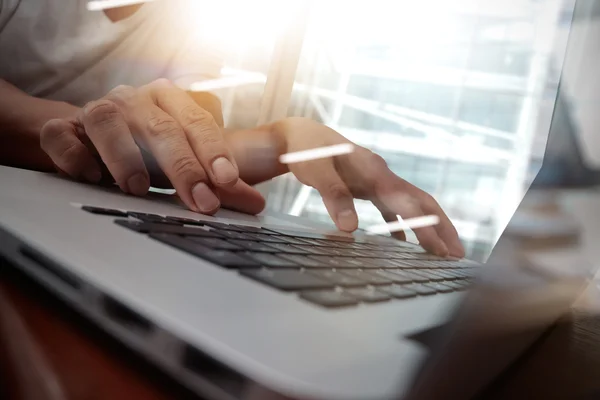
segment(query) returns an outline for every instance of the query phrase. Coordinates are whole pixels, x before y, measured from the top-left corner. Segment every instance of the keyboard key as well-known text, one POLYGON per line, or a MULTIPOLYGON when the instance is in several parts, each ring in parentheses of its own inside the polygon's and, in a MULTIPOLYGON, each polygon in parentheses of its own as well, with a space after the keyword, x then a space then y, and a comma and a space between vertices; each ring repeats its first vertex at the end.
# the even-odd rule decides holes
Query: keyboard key
POLYGON ((432 288, 438 292, 441 293, 448 293, 453 291, 454 289, 449 286, 445 285, 444 283, 432 282, 431 283, 423 284, 423 286, 427 286, 432 288))
POLYGON ((279 238, 279 236, 275 235, 270 235, 255 233, 247 233, 245 234, 251 238, 251 239, 259 242, 272 243, 287 243, 287 242, 279 238))
POLYGON ((373 288, 354 288, 350 289, 345 289, 343 292, 363 302, 370 302, 368 303, 377 302, 388 301, 391 297, 387 294, 373 288))
POLYGON ((359 279, 368 283, 372 285, 389 285, 393 283, 393 281, 383 276, 373 273, 369 271, 355 270, 340 270, 339 273, 352 277, 359 279))
POLYGON ((231 225, 229 226, 234 226, 235 228, 240 230, 244 232, 253 233, 257 233, 272 234, 268 230, 258 227, 249 226, 237 225, 231 225))
POLYGON ((301 245, 307 245, 307 242, 302 239, 300 239, 292 237, 280 235, 278 235, 277 238, 283 242, 288 244, 301 245))
POLYGON ((371 269, 372 268, 391 269, 396 268, 399 266, 393 261, 388 259, 378 258, 366 258, 368 259, 363 259, 365 263, 369 265, 371 269))
POLYGON ((337 271, 331 270, 318 270, 315 269, 306 271, 308 273, 314 275, 332 282, 337 286, 347 287, 362 286, 367 286, 368 282, 358 278, 341 273, 337 271))
POLYGON ((414 282, 419 283, 425 283, 430 281, 429 277, 425 275, 424 275, 419 271, 415 270, 403 269, 401 271, 411 278, 414 282))
POLYGON ((222 250, 214 250, 179 236, 160 233, 151 233, 150 237, 201 258, 227 268, 259 268, 260 264, 253 260, 248 258, 243 258, 230 251, 222 250))
POLYGON ((426 284, 414 283, 416 284, 407 285, 403 286, 407 289, 415 291, 418 294, 422 296, 432 295, 437 293, 436 289, 428 286, 426 284))
POLYGON ((180 223, 167 219, 159 215, 155 214, 144 213, 138 212, 133 212, 129 211, 127 214, 131 217, 135 218, 144 222, 153 223, 159 223, 168 224, 181 225, 180 223))
POLYGON ((352 306, 358 304, 358 300, 353 297, 349 296, 344 293, 340 291, 335 291, 327 290, 329 291, 320 290, 318 291, 305 291, 300 293, 301 298, 316 304, 327 307, 339 307, 352 306))
POLYGON ((226 231, 237 232, 241 233, 246 231, 244 228, 237 225, 221 223, 222 222, 208 221, 203 221, 204 225, 212 227, 220 231, 226 231))
POLYGON ((277 270, 262 268, 264 269, 250 270, 242 270, 241 273, 243 275, 279 289, 289 291, 297 290, 320 289, 332 288, 336 285, 328 281, 319 278, 313 275, 294 270, 277 270))
POLYGON ((311 255, 309 257, 321 262, 323 265, 327 265, 333 268, 362 268, 365 264, 363 261, 352 258, 346 257, 341 257, 321 256, 311 255))
MULTIPOLYGON (((330 247, 329 241, 320 240, 316 239, 302 238, 293 238, 293 239, 304 242, 303 245, 308 245, 320 247, 330 247)), ((286 237, 290 237, 288 236, 283 236, 286 237)))
POLYGON ((267 253, 245 252, 243 253, 235 253, 241 256, 246 256, 254 260, 262 265, 267 267, 282 268, 299 268, 301 267, 297 264, 291 261, 278 257, 272 254, 267 253))
POLYGON ((222 238, 222 236, 211 230, 207 230, 201 227, 195 227, 157 223, 152 223, 130 220, 122 220, 118 219, 114 221, 117 224, 141 233, 167 233, 180 235, 222 238))
POLYGON ((85 211, 89 212, 93 214, 110 216, 121 217, 125 217, 125 218, 129 215, 125 212, 120 210, 91 206, 82 206, 81 209, 85 211))
POLYGON ((270 243, 269 246, 273 247, 281 252, 291 254, 302 254, 306 255, 311 253, 307 253, 303 248, 296 247, 298 246, 288 244, 270 243))
MULTIPOLYGON (((242 240, 253 240, 252 238, 245 233, 237 231, 215 228, 215 232, 219 232, 220 235, 225 237, 229 239, 242 240)), ((214 224, 210 223, 212 224, 207 226, 213 226, 214 224)))
POLYGON ((390 286, 384 286, 378 287, 378 291, 379 290, 384 293, 393 297, 402 299, 407 298, 415 297, 418 293, 408 287, 396 285, 392 285, 390 286))
POLYGON ((311 255, 331 255, 328 248, 315 246, 308 246, 294 245, 295 248, 302 251, 301 255, 302 254, 311 255))
POLYGON ((229 240, 229 242, 234 244, 245 249, 257 252, 273 253, 277 253, 279 251, 274 248, 268 245, 263 243, 250 241, 240 240, 229 240))
POLYGON ((222 239, 214 238, 209 238, 189 236, 188 235, 187 239, 213 249, 226 250, 243 250, 244 248, 235 244, 222 239))
POLYGON ((395 283, 402 284, 410 283, 413 281, 412 277, 408 274, 403 273, 401 270, 388 270, 382 271, 378 270, 373 272, 391 280, 391 281, 395 283))
POLYGON ((164 218, 168 221, 172 221, 181 224, 197 226, 205 226, 205 224, 201 221, 188 218, 179 217, 167 216, 164 218))
POLYGON ((348 237, 339 236, 331 235, 326 235, 314 232, 309 232, 288 230, 278 229, 269 228, 270 230, 278 233, 283 235, 301 238, 312 239, 316 239, 332 241, 349 242, 354 242, 355 239, 348 237))
POLYGON ((419 274, 425 277, 430 281, 435 282, 440 282, 445 280, 445 277, 441 274, 432 270, 427 270, 423 269, 425 270, 419 270, 418 273, 419 274))
POLYGON ((324 265, 320 262, 316 260, 310 258, 304 255, 296 254, 277 253, 278 257, 286 259, 291 261, 302 267, 307 268, 331 268, 330 266, 324 265))

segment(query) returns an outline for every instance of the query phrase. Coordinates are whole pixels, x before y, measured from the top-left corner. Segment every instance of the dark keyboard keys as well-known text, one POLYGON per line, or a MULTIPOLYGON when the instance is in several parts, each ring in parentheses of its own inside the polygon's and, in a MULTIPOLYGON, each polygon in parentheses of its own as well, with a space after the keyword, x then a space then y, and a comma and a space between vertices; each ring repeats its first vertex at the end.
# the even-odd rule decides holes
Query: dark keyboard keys
POLYGON ((305 250, 294 245, 286 244, 275 243, 271 243, 268 245, 274 248, 283 253, 294 254, 309 254, 305 250))
POLYGON ((408 298, 415 297, 418 293, 408 287, 396 285, 389 286, 382 286, 377 288, 382 292, 395 298, 403 299, 408 298))
POLYGON ((179 236, 160 233, 151 233, 150 237, 201 258, 227 268, 259 268, 260 264, 251 259, 241 257, 232 252, 224 250, 217 250, 209 248, 179 236))
POLYGON ((282 258, 287 259, 297 264, 302 267, 307 268, 330 268, 330 267, 304 255, 296 254, 292 254, 278 253, 278 256, 282 258))
POLYGON ((419 295, 424 296, 433 295, 437 293, 436 289, 428 286, 425 284, 414 283, 416 284, 409 285, 405 285, 404 287, 410 290, 416 291, 415 292, 419 295))
POLYGON ((367 288, 359 288, 345 289, 343 292, 363 302, 367 302, 369 303, 386 301, 390 300, 391 296, 374 288, 369 287, 367 288))
POLYGON ((276 237, 284 243, 296 245, 305 245, 307 244, 304 240, 287 236, 279 235, 276 237))
POLYGON ((258 252, 273 253, 277 253, 278 251, 269 245, 257 242, 240 240, 229 240, 229 242, 248 250, 258 252))
POLYGON ((352 306, 357 304, 360 302, 357 299, 344 293, 340 291, 330 290, 319 290, 317 291, 305 291, 300 293, 300 297, 308 301, 328 308, 352 306))
POLYGON ((383 271, 378 270, 373 272, 386 278, 390 280, 395 283, 402 284, 411 283, 414 281, 410 275, 404 273, 400 270, 395 270, 391 271, 387 270, 383 271))
POLYGON ((429 277, 421 273, 421 271, 414 270, 408 269, 402 269, 401 271, 408 276, 414 281, 412 282, 421 283, 425 283, 430 281, 429 277))
POLYGON ((213 249, 226 250, 238 251, 239 250, 244 250, 244 248, 233 243, 222 239, 214 238, 197 237, 193 236, 188 236, 186 238, 200 244, 213 249))
POLYGON ((125 217, 125 218, 129 215, 125 212, 120 210, 91 206, 82 206, 81 209, 85 211, 89 212, 93 214, 110 216, 121 217, 125 217))
POLYGON ((211 230, 207 230, 200 227, 195 227, 157 223, 152 223, 129 220, 120 220, 118 219, 114 221, 117 224, 141 233, 167 233, 179 235, 190 236, 212 237, 217 238, 222 238, 222 236, 211 230))
POLYGON ((133 212, 129 211, 127 214, 131 217, 135 218, 141 221, 151 223, 160 223, 167 224, 182 225, 179 223, 171 220, 171 221, 159 215, 155 214, 144 213, 138 212, 133 212))
POLYGON ((246 270, 241 271, 242 275, 246 276, 278 289, 288 291, 300 290, 321 289, 332 288, 336 285, 328 281, 319 278, 313 275, 294 270, 277 270, 262 268, 264 269, 246 270))
POLYGON ((442 293, 448 293, 453 291, 455 290, 451 287, 442 283, 434 282, 430 282, 432 283, 423 284, 436 290, 437 292, 442 293))
POLYGON ((312 255, 308 257, 315 259, 323 264, 323 265, 327 265, 333 268, 363 268, 365 263, 360 260, 347 257, 342 257, 320 256, 312 255))
POLYGON ((393 281, 383 276, 373 273, 369 271, 355 270, 340 270, 339 273, 343 274, 359 279, 368 283, 372 285, 388 285, 393 283, 393 281))
POLYGON ((266 267, 283 268, 300 268, 300 266, 293 262, 276 256, 272 254, 267 253, 245 252, 243 253, 236 253, 241 256, 245 256, 250 258, 254 260, 262 265, 266 267))
POLYGON ((197 226, 205 226, 205 224, 201 221, 188 218, 179 217, 167 216, 164 218, 168 221, 170 221, 181 224, 197 226))
MULTIPOLYGON (((250 237, 245 233, 237 231, 220 229, 219 228, 215 228, 216 231, 221 235, 229 239, 242 240, 252 240, 252 238, 250 237)), ((212 226, 215 224, 212 224, 208 226, 212 226)))
POLYGON ((268 243, 288 243, 284 240, 280 239, 280 237, 276 235, 269 235, 257 233, 246 233, 247 236, 251 238, 251 240, 268 243))
POLYGON ((306 271, 308 273, 322 278, 332 282, 337 286, 348 287, 365 286, 369 283, 364 280, 351 276, 332 270, 320 270, 314 269, 306 271))

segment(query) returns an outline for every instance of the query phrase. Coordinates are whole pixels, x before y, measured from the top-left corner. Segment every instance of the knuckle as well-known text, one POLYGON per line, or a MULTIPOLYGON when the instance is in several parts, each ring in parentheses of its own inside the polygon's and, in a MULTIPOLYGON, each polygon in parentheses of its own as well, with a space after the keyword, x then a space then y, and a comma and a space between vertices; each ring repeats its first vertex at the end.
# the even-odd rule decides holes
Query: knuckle
POLYGON ((56 156, 56 158, 66 161, 72 161, 74 162, 79 159, 82 155, 82 146, 74 141, 73 142, 66 144, 58 149, 56 156))
POLYGON ((172 82, 169 79, 165 78, 158 78, 151 83, 151 85, 159 87, 172 87, 174 86, 172 82))
POLYGON ((352 196, 348 188, 343 183, 335 182, 336 183, 332 183, 327 186, 327 193, 334 198, 343 198, 352 197, 352 196))
POLYGON ((114 102, 107 99, 101 99, 103 100, 94 101, 89 103, 84 107, 85 113, 85 117, 90 123, 101 125, 111 125, 116 123, 116 121, 121 115, 120 109, 114 102))
POLYGON ((153 137, 170 137, 181 133, 181 129, 178 123, 172 118, 168 116, 164 115, 160 115, 154 114, 147 120, 148 130, 149 134, 153 137))
POLYGON ((47 122, 42 128, 40 132, 40 144, 43 148, 46 146, 50 145, 58 138, 62 135, 65 129, 65 121, 58 119, 54 119, 47 122))
POLYGON ((370 163, 371 163, 377 167, 383 167, 387 168, 387 163, 383 157, 378 154, 371 152, 370 157, 370 163))
POLYGON ((135 97, 136 93, 136 89, 131 86, 125 85, 119 85, 110 91, 107 97, 116 103, 120 103, 125 104, 129 103, 135 97))
POLYGON ((197 174, 199 164, 197 160, 191 157, 186 156, 176 158, 172 165, 172 173, 176 176, 183 176, 193 174, 197 174))

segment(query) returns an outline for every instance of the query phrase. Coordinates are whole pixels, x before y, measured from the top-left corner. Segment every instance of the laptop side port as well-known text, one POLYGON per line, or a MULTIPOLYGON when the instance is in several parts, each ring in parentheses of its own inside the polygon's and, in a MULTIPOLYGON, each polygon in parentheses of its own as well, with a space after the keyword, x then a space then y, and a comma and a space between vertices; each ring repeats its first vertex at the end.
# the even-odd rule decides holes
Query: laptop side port
POLYGON ((121 326, 142 335, 149 335, 152 331, 154 327, 153 323, 149 320, 125 305, 119 301, 108 296, 104 296, 103 301, 103 309, 109 319, 121 326))

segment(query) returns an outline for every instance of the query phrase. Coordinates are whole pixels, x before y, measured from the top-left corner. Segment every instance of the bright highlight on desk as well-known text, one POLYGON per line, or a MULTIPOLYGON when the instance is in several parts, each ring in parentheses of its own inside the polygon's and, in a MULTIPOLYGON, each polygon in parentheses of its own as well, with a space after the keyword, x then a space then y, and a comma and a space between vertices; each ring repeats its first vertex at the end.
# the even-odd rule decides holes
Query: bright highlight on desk
POLYGON ((354 150, 354 145, 350 143, 344 143, 336 145, 323 147, 302 151, 284 154, 279 157, 279 162, 286 164, 295 163, 342 155, 352 153, 354 150))
POLYGON ((437 225, 440 221, 438 215, 427 215, 425 216, 417 217, 404 220, 398 215, 398 221, 369 227, 366 230, 368 234, 383 234, 420 228, 437 225))

